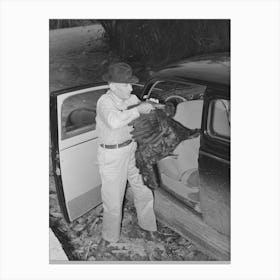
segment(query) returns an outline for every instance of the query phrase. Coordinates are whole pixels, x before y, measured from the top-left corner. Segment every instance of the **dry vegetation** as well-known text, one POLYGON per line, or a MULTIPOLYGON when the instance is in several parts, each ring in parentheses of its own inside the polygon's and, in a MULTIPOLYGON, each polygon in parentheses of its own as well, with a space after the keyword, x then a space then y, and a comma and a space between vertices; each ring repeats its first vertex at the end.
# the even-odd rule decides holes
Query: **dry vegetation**
POLYGON ((102 217, 102 206, 97 207, 70 224, 65 221, 58 205, 53 176, 50 174, 50 182, 51 186, 50 191, 50 226, 60 241, 69 259, 69 260, 82 261, 135 261, 139 262, 146 261, 213 261, 213 259, 206 255, 196 248, 196 246, 169 228, 158 222, 158 231, 152 235, 138 227, 136 214, 134 206, 129 200, 125 200, 121 237, 119 242, 110 244, 110 246, 99 245, 101 237, 102 217))
POLYGON ((136 65, 142 65, 143 68, 158 67, 177 60, 199 54, 222 51, 229 51, 230 47, 230 40, 229 33, 230 24, 229 20, 100 20, 105 32, 105 36, 110 48, 116 52, 121 59, 136 65))
POLYGON ((67 80, 72 82, 70 86, 84 84, 95 81, 100 81, 102 75, 105 71, 109 63, 121 60, 127 62, 132 65, 135 72, 143 82, 149 77, 149 72, 157 69, 169 63, 198 54, 230 50, 230 20, 50 20, 50 27, 54 28, 72 26, 83 26, 81 27, 58 29, 53 31, 53 41, 50 37, 50 72, 51 86, 51 90, 56 89, 52 87, 53 82, 59 84, 59 88, 66 86, 61 82, 67 80), (73 32, 80 32, 81 42, 75 40, 76 36, 72 34, 73 41, 68 45, 73 48, 72 51, 66 51, 62 48, 58 58, 53 55, 53 46, 57 46, 56 40, 62 41, 65 34, 73 32), (79 43, 81 48, 78 53, 75 47, 79 43), (92 22, 97 23, 93 25, 87 25, 92 22))

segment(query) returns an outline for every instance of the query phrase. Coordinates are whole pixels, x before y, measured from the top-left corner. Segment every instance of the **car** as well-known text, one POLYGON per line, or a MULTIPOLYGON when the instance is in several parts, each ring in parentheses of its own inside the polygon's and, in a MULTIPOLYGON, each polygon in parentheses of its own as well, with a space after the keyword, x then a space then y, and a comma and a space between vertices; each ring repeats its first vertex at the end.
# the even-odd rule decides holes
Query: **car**
MULTIPOLYGON (((154 100, 163 104, 172 103, 176 109, 172 118, 190 129, 199 128, 201 132, 199 137, 183 141, 176 147, 174 154, 159 161, 156 166, 160 188, 154 192, 155 200, 155 209, 157 218, 177 231, 186 236, 219 260, 230 260, 230 57, 229 53, 216 53, 193 57, 170 65, 156 72, 152 76, 144 85, 140 84, 133 85, 134 93, 142 100, 154 100)), ((50 100, 51 144, 52 161, 59 203, 65 219, 70 223, 101 203, 101 197, 100 193, 101 183, 97 161, 97 150, 98 140, 95 123, 96 105, 98 98, 108 90, 108 85, 104 83, 99 83, 52 92, 50 100)), ((131 195, 128 187, 128 197, 131 195)))

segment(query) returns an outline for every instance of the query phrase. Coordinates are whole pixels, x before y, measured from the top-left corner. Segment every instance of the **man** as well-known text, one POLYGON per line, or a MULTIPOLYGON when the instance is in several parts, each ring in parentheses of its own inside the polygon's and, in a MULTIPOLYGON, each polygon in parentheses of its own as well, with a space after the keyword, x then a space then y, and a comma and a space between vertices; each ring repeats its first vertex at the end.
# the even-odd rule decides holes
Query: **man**
POLYGON ((132 141, 130 132, 133 128, 127 124, 139 117, 140 114, 148 114, 153 108, 152 104, 140 102, 136 95, 131 95, 132 88, 131 84, 137 82, 138 78, 133 76, 131 67, 125 63, 117 63, 109 66, 108 71, 102 78, 109 83, 109 89, 105 95, 101 96, 97 103, 97 109, 96 122, 99 139, 98 154, 99 171, 101 176, 102 184, 101 192, 103 204, 103 215, 102 236, 103 240, 110 242, 117 242, 120 237, 120 231, 122 215, 122 208, 127 179, 132 187, 139 226, 145 230, 152 232, 157 230, 156 220, 153 208, 153 196, 152 191, 145 186, 138 170, 135 165, 135 153, 137 146, 136 142, 132 141), (127 109, 128 106, 138 104, 140 104, 132 109, 127 109))

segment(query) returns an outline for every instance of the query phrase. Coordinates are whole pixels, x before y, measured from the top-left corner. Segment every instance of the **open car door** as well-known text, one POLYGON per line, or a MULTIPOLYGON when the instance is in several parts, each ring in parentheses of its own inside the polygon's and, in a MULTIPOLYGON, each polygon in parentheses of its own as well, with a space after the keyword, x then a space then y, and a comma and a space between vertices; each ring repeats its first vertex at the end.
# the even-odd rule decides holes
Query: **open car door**
POLYGON ((101 203, 101 196, 100 192, 101 184, 97 161, 97 139, 95 119, 97 101, 101 95, 105 94, 108 89, 108 85, 100 84, 92 86, 88 86, 85 88, 75 88, 51 93, 50 102, 50 108, 52 160, 58 198, 60 206, 66 220, 71 222, 101 203))
POLYGON ((200 204, 204 221, 209 225, 221 233, 230 237, 230 133, 231 129, 230 124, 230 90, 226 88, 222 91, 215 89, 211 89, 206 95, 203 111, 202 124, 202 129, 203 133, 201 137, 201 143, 199 151, 199 166, 200 188, 200 204))

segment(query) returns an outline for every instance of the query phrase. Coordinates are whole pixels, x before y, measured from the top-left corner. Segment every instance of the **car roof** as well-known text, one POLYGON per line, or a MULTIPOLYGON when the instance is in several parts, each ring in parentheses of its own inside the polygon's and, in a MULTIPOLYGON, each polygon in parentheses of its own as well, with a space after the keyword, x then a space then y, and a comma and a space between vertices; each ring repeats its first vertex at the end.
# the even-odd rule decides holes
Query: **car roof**
POLYGON ((228 52, 224 52, 222 53, 216 53, 205 55, 196 56, 191 58, 174 63, 165 67, 154 74, 153 77, 158 79, 163 78, 177 79, 184 80, 188 80, 201 83, 202 84, 207 84, 212 83, 221 85, 226 86, 230 86, 230 57, 228 52))

